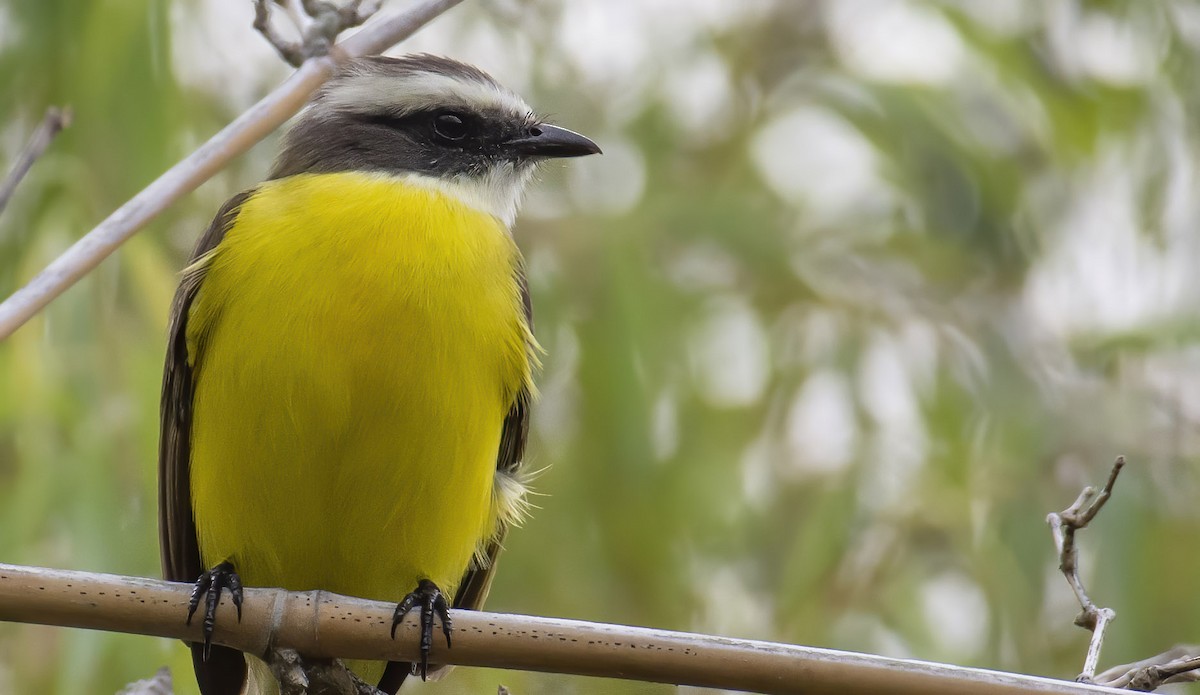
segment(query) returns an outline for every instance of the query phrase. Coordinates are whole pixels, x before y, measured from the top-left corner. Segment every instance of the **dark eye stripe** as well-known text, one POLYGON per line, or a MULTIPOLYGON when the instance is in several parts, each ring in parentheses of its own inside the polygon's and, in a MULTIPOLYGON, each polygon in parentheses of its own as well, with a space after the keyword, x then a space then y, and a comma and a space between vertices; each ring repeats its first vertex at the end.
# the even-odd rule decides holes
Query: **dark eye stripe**
POLYGON ((358 123, 376 128, 393 130, 399 135, 434 148, 488 152, 496 150, 505 139, 513 136, 524 126, 500 115, 482 114, 455 107, 441 107, 398 113, 379 112, 369 113, 346 112, 347 116, 358 123))
POLYGON ((475 140, 480 133, 482 124, 477 116, 457 111, 436 110, 421 110, 400 115, 385 113, 354 114, 355 119, 359 122, 407 132, 427 138, 433 138, 445 145, 461 145, 465 142, 475 140))

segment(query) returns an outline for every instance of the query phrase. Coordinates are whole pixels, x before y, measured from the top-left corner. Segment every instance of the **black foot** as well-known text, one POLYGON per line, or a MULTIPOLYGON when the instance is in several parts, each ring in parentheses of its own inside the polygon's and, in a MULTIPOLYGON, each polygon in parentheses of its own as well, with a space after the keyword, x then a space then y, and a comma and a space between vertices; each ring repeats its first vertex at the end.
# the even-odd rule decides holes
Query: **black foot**
POLYGON ((395 638, 397 628, 407 614, 415 607, 419 606, 421 627, 420 648, 421 659, 419 664, 414 664, 412 672, 421 676, 422 680, 426 679, 428 668, 428 657, 432 649, 435 613, 440 620, 448 649, 451 643, 451 620, 447 601, 441 590, 430 580, 422 579, 415 590, 407 595, 397 606, 394 613, 391 637, 395 638))
POLYGON ((204 643, 203 658, 206 662, 209 658, 217 608, 222 590, 228 589, 232 601, 237 610, 238 621, 240 622, 242 615, 243 589, 241 580, 230 562, 222 562, 210 570, 203 572, 196 582, 189 603, 187 622, 189 626, 203 596, 207 595, 203 624, 204 643))

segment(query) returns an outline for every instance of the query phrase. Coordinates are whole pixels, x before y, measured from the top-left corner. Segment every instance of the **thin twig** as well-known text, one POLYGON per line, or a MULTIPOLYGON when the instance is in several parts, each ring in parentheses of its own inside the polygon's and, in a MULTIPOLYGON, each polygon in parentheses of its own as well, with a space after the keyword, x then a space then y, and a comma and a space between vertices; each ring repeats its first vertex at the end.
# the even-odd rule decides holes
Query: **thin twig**
POLYGON ((1105 486, 1098 492, 1091 486, 1085 487, 1073 504, 1061 512, 1051 513, 1047 517, 1060 561, 1060 569, 1074 592, 1081 607, 1081 613, 1075 618, 1075 624, 1092 632, 1083 670, 1076 679, 1081 682, 1089 683, 1093 682, 1107 628, 1116 615, 1112 609, 1097 607, 1089 597, 1079 575, 1078 552, 1075 543, 1075 532, 1086 528, 1111 496, 1113 487, 1121 470, 1126 462, 1122 455, 1116 459, 1105 486))
POLYGON ((1132 663, 1113 667, 1096 676, 1095 682, 1104 686, 1140 691, 1151 691, 1168 684, 1200 681, 1200 645, 1179 645, 1158 655, 1132 663))
POLYGON ((360 25, 376 13, 382 4, 378 1, 363 4, 363 0, 353 0, 340 7, 326 0, 301 0, 302 14, 295 6, 284 6, 301 36, 301 41, 297 42, 286 39, 278 33, 270 21, 270 0, 255 0, 255 19, 253 25, 277 51, 283 59, 294 67, 298 67, 308 58, 327 55, 337 36, 347 29, 360 25))
MULTIPOLYGON (((569 620, 455 610, 452 649, 435 643, 432 657, 435 662, 628 679, 776 694, 851 695, 886 692, 892 695, 944 695, 968 692, 974 695, 1099 694, 1119 695, 1121 691, 1070 682, 994 671, 765 642, 569 620)), ((389 634, 395 605, 315 591, 290 593, 277 589, 246 589, 241 622, 227 598, 218 607, 214 642, 262 656, 269 648, 292 649, 310 659, 336 658, 411 662, 418 657, 418 618, 405 619, 394 641, 389 634)), ((184 620, 191 585, 99 574, 0 565, 0 620, 119 631, 195 641, 202 637, 199 621, 188 626, 184 620)))
POLYGON ((1162 685, 1173 683, 1194 682, 1200 681, 1200 656, 1189 656, 1189 657, 1177 659, 1162 665, 1152 665, 1141 669, 1132 676, 1129 688, 1145 691, 1152 691, 1162 685))
POLYGON ((292 66, 297 67, 303 63, 305 57, 302 47, 299 42, 290 41, 279 34, 270 20, 269 0, 254 0, 255 16, 253 27, 275 48, 282 58, 292 66))
POLYGON ((8 174, 0 184, 0 212, 3 211, 16 189, 38 158, 42 156, 57 134, 70 125, 73 115, 69 108, 50 107, 18 156, 8 174))
POLYGON ((301 0, 272 0, 283 9, 296 31, 298 36, 302 36, 312 20, 309 18, 301 4, 301 0))
POLYGON ((347 6, 342 9, 343 14, 350 12, 354 14, 354 19, 345 19, 342 21, 354 21, 358 24, 361 24, 376 13, 381 8, 382 0, 353 0, 347 6))
MULTIPOLYGON (((1084 667, 1077 679, 1083 682, 1094 682, 1094 676, 1099 663, 1099 659, 1103 644, 1103 639, 1107 632, 1107 627, 1116 616, 1115 611, 1109 608, 1098 608, 1092 615, 1092 637, 1089 641, 1089 647, 1085 657, 1084 667)), ((1078 617, 1075 624, 1079 624, 1078 617)))
POLYGON ((1062 512, 1049 514, 1047 518, 1060 559, 1060 567, 1081 606, 1081 612, 1074 623, 1092 631, 1083 670, 1077 678, 1079 682, 1091 683, 1128 690, 1151 691, 1165 684, 1200 680, 1200 658, 1197 647, 1177 647, 1145 660, 1112 668, 1098 675, 1096 671, 1104 637, 1108 626, 1116 615, 1112 608, 1098 608, 1088 595, 1079 576, 1078 553, 1075 543, 1075 532, 1087 527, 1110 497, 1117 478, 1125 463, 1124 457, 1117 457, 1105 485, 1098 493, 1092 486, 1085 487, 1073 504, 1062 512))
POLYGON ((339 60, 379 52, 406 38, 433 19, 463 0, 423 0, 403 12, 369 22, 358 32, 337 44, 330 55, 308 60, 283 84, 136 195, 68 249, 28 283, 0 304, 0 340, 7 337, 119 247, 125 241, 173 203, 221 170, 231 160, 251 147, 298 111, 316 89, 332 75, 339 60))

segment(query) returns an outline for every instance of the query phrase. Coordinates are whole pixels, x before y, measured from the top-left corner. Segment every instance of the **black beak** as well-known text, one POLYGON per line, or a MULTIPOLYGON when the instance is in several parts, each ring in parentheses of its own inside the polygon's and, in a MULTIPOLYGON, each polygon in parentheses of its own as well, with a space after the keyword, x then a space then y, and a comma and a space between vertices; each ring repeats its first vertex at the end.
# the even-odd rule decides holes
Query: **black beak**
POLYGON ((525 137, 507 141, 504 145, 515 155, 524 157, 545 158, 555 158, 576 157, 602 153, 600 148, 589 138, 564 128, 548 124, 538 124, 529 128, 525 137))

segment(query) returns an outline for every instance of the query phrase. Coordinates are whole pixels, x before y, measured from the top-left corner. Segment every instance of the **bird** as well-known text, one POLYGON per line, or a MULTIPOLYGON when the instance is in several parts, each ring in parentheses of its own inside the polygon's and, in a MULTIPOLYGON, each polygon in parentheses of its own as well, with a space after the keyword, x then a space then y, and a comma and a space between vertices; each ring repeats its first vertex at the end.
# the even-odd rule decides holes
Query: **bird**
POLYGON ((419 663, 350 662, 354 673, 392 694, 409 675, 426 676, 436 617, 450 646, 450 608, 479 609, 488 593, 505 532, 525 515, 528 474, 522 467, 539 356, 522 258, 511 231, 525 187, 543 161, 601 153, 593 140, 539 118, 523 99, 477 67, 445 57, 417 55, 347 59, 283 136, 279 155, 266 180, 226 201, 199 239, 171 305, 161 401, 159 464, 159 547, 166 580, 194 583, 187 621, 202 618, 204 641, 190 645, 197 681, 203 695, 275 691, 278 687, 260 660, 211 642, 221 595, 230 597, 240 616, 244 586, 319 589, 398 604, 392 631, 410 609, 421 614, 419 663))

